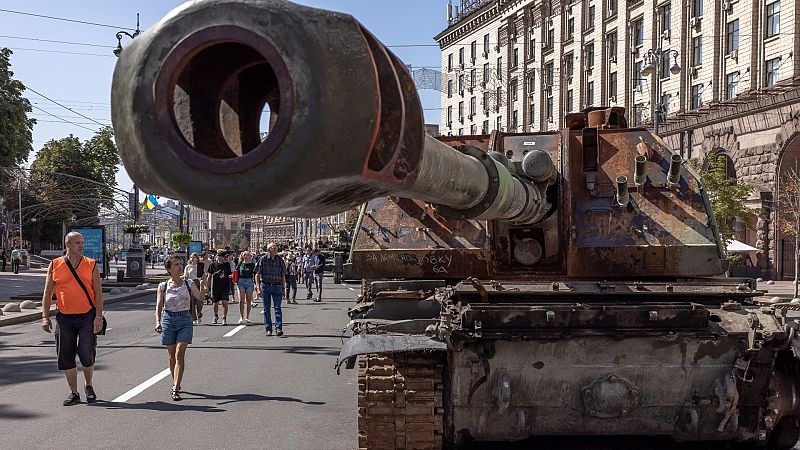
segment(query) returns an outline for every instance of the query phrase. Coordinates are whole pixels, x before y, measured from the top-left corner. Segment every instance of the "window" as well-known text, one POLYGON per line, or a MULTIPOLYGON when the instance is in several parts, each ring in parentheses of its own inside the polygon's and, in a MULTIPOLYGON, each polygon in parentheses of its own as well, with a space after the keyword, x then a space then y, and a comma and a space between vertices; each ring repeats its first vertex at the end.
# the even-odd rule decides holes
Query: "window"
POLYGON ((471 61, 474 63, 477 57, 477 43, 476 41, 472 41, 470 47, 470 51, 471 61))
POLYGON ((670 30, 671 26, 671 7, 669 3, 659 7, 659 30, 662 34, 666 31, 670 30))
POLYGON ((740 76, 738 71, 726 75, 726 99, 730 100, 736 98, 738 89, 738 84, 740 76))
POLYGON ((644 23, 643 18, 634 19, 633 24, 633 46, 638 47, 643 46, 644 42, 644 23))
POLYGON ((780 1, 776 1, 766 6, 766 37, 768 38, 776 36, 780 33, 780 1))
POLYGON ((608 92, 609 98, 616 98, 617 94, 617 72, 610 72, 609 77, 608 92))
POLYGON ((701 107, 703 103, 702 95, 703 91, 703 84, 696 84, 691 87, 691 109, 697 109, 701 107))
POLYGON ((643 103, 638 103, 634 105, 634 121, 633 125, 636 126, 641 125, 644 119, 644 107, 645 107, 643 103))
POLYGON ((463 122, 464 116, 464 102, 462 101, 460 101, 458 105, 458 119, 463 122))
POLYGON ((702 64, 702 36, 697 36, 692 39, 692 66, 698 66, 702 64))
POLYGON ((549 25, 547 32, 545 46, 546 51, 547 50, 551 50, 554 48, 555 38, 555 31, 552 20, 551 22, 550 20, 549 25))
POLYGON ((463 128, 459 128, 458 131, 458 135, 460 136, 464 134, 464 130, 463 128))
POLYGON ((473 68, 470 71, 470 88, 474 88, 476 86, 477 82, 477 69, 473 68))
POLYGON ((662 119, 666 117, 669 113, 671 100, 671 95, 669 94, 663 94, 661 100, 661 113, 662 119))
POLYGON ((593 4, 589 4, 586 19, 585 30, 588 30, 593 28, 594 27, 595 19, 595 5, 593 4))
POLYGON ((485 34, 483 38, 483 53, 487 56, 489 52, 490 40, 490 36, 489 34, 485 34))
POLYGON ((482 126, 482 134, 488 134, 489 132, 489 122, 488 120, 484 120, 482 126))
POLYGON ((593 68, 594 64, 594 50, 593 43, 590 43, 585 46, 585 61, 587 70, 591 70, 593 68))
POLYGON ((692 7, 692 17, 701 17, 703 14, 703 0, 693 0, 692 7))
POLYGON ((452 80, 448 80, 447 83, 447 96, 448 98, 452 98, 452 92, 453 82, 452 80))
POLYGON ((566 39, 571 41, 574 37, 575 25, 575 18, 571 15, 567 20, 567 34, 566 39))
POLYGON ((488 83, 490 76, 490 72, 489 63, 485 63, 483 67, 483 83, 488 83))
POLYGON ((661 66, 660 71, 660 75, 662 79, 669 78, 671 74, 669 70, 670 66, 671 58, 672 58, 669 53, 661 54, 660 61, 661 66))
POLYGON ((554 62, 550 62, 545 65, 544 72, 545 78, 544 82, 547 87, 552 87, 554 83, 554 62))
POLYGON ((452 71, 453 59, 453 55, 451 54, 448 55, 447 64, 447 70, 448 72, 452 71))
POLYGON ((502 116, 499 116, 496 118, 496 122, 495 129, 499 131, 503 131, 503 125, 502 127, 503 122, 502 120, 502 116))
POLYGON ((470 100, 470 117, 474 116, 476 114, 477 106, 477 99, 474 95, 470 100))
POLYGON ((594 82, 590 80, 587 84, 586 91, 586 106, 588 107, 593 105, 594 99, 594 82))
POLYGON ((645 79, 642 73, 643 65, 643 61, 639 61, 635 63, 634 73, 633 76, 634 76, 633 85, 636 87, 642 88, 644 84, 645 79))
POLYGON ((498 57, 497 60, 497 78, 502 81, 503 77, 503 72, 502 57, 498 57))
POLYGON ((501 105, 503 96, 502 87, 498 86, 496 90, 496 100, 495 104, 497 110, 500 106, 501 105))
POLYGON ((483 96, 483 106, 484 112, 488 113, 490 106, 490 95, 491 95, 489 91, 484 91, 483 96))
POLYGON ((516 46, 513 50, 512 55, 512 63, 511 67, 514 68, 518 67, 519 61, 519 50, 516 46))
POLYGON ((608 0, 608 17, 612 17, 616 15, 618 10, 618 5, 617 0, 608 0))
POLYGON ((606 35, 607 50, 610 61, 615 62, 617 58, 617 34, 616 30, 611 32, 606 35))
POLYGON ((765 87, 769 87, 775 85, 778 79, 778 72, 780 65, 780 57, 766 61, 765 80, 765 87))
POLYGON ((512 112, 512 119, 511 124, 510 131, 516 132, 518 127, 518 114, 516 110, 515 110, 513 111, 512 112))
POLYGON ((554 99, 552 93, 550 93, 546 98, 546 117, 548 122, 553 122, 554 120, 554 99))
POLYGON ((452 124, 453 108, 452 106, 448 106, 446 111, 446 116, 447 126, 450 127, 451 127, 452 124))
POLYGON ((532 29, 528 40, 528 44, 526 56, 529 59, 535 59, 535 42, 534 33, 532 29))
POLYGON ((726 42, 726 53, 729 54, 738 49, 739 45, 739 20, 737 19, 727 23, 726 42))
POLYGON ((462 48, 459 48, 459 56, 458 58, 459 66, 463 68, 464 62, 464 55, 465 51, 464 47, 460 47, 462 48))
POLYGON ((566 112, 572 112, 573 110, 573 90, 569 89, 566 94, 566 112))
POLYGON ((511 95, 511 101, 517 101, 518 99, 518 79, 514 77, 511 81, 510 85, 511 95))
POLYGON ((536 89, 535 74, 532 70, 526 76, 528 83, 527 82, 528 88, 528 92, 531 93, 535 92, 536 89))
POLYGON ((461 73, 458 77, 458 90, 460 95, 463 95, 464 87, 464 75, 462 74, 461 73))
POLYGON ((534 125, 534 123, 536 108, 534 103, 530 103, 529 105, 528 118, 528 122, 530 126, 534 125))
POLYGON ((574 56, 571 52, 564 55, 564 62, 563 66, 564 76, 568 77, 572 77, 574 72, 574 56))
POLYGON ((476 126, 477 125, 474 124, 470 125, 470 135, 473 135, 477 134, 476 131, 476 126))

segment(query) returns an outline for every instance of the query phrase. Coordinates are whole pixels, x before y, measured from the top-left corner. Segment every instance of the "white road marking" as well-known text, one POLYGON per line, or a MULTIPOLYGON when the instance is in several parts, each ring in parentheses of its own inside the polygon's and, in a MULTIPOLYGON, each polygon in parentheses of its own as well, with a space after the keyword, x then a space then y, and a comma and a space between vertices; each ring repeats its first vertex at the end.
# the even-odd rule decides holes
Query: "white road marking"
POLYGON ((222 337, 230 337, 237 333, 239 331, 245 328, 247 326, 245 325, 240 325, 238 326, 227 333, 222 337))
POLYGON ((168 368, 160 372, 139 385, 113 400, 111 402, 126 402, 142 392, 170 374, 170 369, 168 368))

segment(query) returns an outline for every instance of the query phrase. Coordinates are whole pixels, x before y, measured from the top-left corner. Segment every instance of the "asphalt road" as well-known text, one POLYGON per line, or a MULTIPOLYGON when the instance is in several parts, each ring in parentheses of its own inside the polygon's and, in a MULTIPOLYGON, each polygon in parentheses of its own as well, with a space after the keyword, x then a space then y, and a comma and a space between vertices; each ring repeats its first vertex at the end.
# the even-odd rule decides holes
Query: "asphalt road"
MULTIPOLYGON (((60 406, 69 391, 62 373, 56 369, 54 340, 35 323, 0 328, 0 421, 3 425, 0 448, 159 448, 163 447, 196 448, 353 449, 356 443, 356 380, 354 371, 345 371, 338 377, 333 368, 341 343, 341 329, 347 322, 346 311, 357 295, 351 289, 327 284, 323 303, 312 303, 301 300, 299 305, 284 305, 284 337, 265 337, 260 306, 250 316, 257 322, 226 338, 238 325, 209 325, 212 310, 206 305, 204 325, 194 327, 194 341, 187 353, 187 371, 182 384, 186 393, 183 401, 173 402, 168 394, 172 383, 168 375, 125 402, 111 402, 167 368, 167 354, 154 330, 154 295, 108 306, 109 333, 99 339, 94 385, 100 400, 92 405, 60 406)), ((238 305, 233 304, 228 319, 229 324, 239 320, 238 305)), ((79 373, 79 385, 83 401, 82 377, 79 373)))

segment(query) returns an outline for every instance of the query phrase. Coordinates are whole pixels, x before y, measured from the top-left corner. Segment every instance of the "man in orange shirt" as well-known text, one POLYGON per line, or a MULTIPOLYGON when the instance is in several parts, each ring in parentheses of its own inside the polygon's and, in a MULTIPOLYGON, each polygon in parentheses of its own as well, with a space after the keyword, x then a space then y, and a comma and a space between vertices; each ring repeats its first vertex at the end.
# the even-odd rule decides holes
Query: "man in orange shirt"
POLYGON ((70 232, 65 238, 66 255, 52 261, 49 265, 42 302, 42 327, 45 332, 51 332, 50 306, 54 290, 56 294, 57 310, 55 332, 54 334, 58 359, 58 369, 64 371, 71 393, 63 403, 65 407, 81 403, 77 388, 77 370, 75 361, 76 355, 80 358, 85 381, 85 390, 87 403, 93 403, 97 398, 92 385, 92 377, 96 354, 96 333, 101 331, 103 323, 103 298, 99 272, 93 259, 83 256, 84 237, 78 232, 70 232))

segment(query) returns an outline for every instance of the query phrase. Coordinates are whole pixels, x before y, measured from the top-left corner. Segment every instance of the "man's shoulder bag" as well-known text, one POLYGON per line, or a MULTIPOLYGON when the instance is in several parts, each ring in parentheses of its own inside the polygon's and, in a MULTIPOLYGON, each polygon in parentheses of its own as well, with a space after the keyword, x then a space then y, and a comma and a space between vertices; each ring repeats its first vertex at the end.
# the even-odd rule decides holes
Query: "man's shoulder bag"
MULTIPOLYGON (((93 312, 97 310, 92 299, 86 287, 82 281, 79 277, 76 271, 72 266, 67 256, 63 256, 64 260, 67 266, 75 279, 84 292, 89 303, 93 312)), ((94 334, 99 335, 105 335, 107 326, 107 322, 105 317, 103 315, 102 320, 103 322, 101 330, 94 334)), ((94 266, 92 267, 92 274, 94 270, 94 266)))

